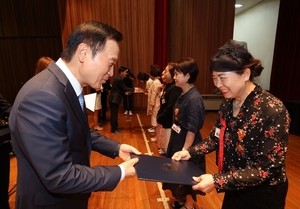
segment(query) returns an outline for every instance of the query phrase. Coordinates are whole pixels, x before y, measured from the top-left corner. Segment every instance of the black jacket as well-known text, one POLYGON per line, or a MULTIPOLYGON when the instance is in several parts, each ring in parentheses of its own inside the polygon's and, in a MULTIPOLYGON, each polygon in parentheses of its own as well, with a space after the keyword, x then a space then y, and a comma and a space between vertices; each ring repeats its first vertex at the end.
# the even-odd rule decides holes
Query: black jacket
POLYGON ((167 84, 164 89, 162 95, 160 99, 160 108, 157 115, 157 123, 161 124, 163 127, 164 128, 171 128, 173 121, 173 108, 182 91, 181 88, 177 87, 176 87, 174 83, 169 83, 171 84, 167 84))
POLYGON ((124 84, 123 79, 119 74, 114 80, 112 86, 111 92, 109 98, 109 102, 111 103, 120 104, 122 100, 123 96, 126 93, 124 92, 129 92, 133 93, 134 92, 134 88, 129 88, 124 84))

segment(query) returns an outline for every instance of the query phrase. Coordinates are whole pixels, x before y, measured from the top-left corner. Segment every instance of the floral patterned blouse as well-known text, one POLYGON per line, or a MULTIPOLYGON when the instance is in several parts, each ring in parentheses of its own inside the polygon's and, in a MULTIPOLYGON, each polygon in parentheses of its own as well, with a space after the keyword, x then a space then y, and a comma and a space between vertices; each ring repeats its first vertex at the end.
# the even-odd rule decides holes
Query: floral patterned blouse
POLYGON ((220 172, 213 175, 215 186, 218 192, 229 190, 238 190, 250 186, 255 186, 264 183, 271 185, 276 185, 286 181, 286 167, 285 163, 288 141, 288 134, 290 123, 290 115, 280 100, 257 85, 255 89, 250 93, 244 102, 237 116, 233 117, 233 99, 225 99, 220 107, 217 120, 208 138, 204 140, 195 146, 188 149, 188 150, 193 159, 216 150, 217 164, 221 162, 222 166, 220 172), (223 159, 218 159, 223 148, 223 159), (224 129, 223 137, 221 137, 220 130, 224 129), (221 143, 223 146, 219 147, 221 143))
POLYGON ((151 115, 155 117, 157 116, 157 113, 159 109, 160 105, 160 94, 162 89, 160 80, 158 79, 161 77, 155 77, 155 78, 152 83, 148 91, 148 105, 149 109, 147 111, 147 115, 151 115), (150 112, 151 109, 151 114, 150 112))

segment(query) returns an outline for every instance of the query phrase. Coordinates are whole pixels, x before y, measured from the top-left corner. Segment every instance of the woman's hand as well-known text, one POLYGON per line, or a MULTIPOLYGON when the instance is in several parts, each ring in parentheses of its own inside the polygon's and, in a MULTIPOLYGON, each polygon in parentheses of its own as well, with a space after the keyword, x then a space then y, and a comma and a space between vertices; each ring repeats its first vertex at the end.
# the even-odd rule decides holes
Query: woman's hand
POLYGON ((188 151, 186 150, 182 150, 184 151, 179 151, 175 153, 174 154, 172 157, 172 159, 177 161, 184 160, 189 160, 191 157, 188 151))
POLYGON ((214 188, 214 180, 212 175, 210 174, 204 174, 198 177, 193 177, 193 181, 194 180, 199 183, 193 186, 193 190, 199 190, 205 193, 207 193, 211 192, 214 188))

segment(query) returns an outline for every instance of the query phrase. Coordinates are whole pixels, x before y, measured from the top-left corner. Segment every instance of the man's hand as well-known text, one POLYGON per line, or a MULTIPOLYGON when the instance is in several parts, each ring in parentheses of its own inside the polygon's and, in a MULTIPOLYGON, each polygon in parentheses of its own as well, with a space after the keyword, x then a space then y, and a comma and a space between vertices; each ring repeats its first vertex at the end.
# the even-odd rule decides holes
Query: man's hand
POLYGON ((184 160, 189 160, 191 157, 188 151, 186 150, 182 150, 184 151, 179 151, 175 153, 174 154, 172 157, 172 159, 177 161, 184 160))
POLYGON ((125 178, 132 177, 136 175, 136 171, 134 167, 133 166, 138 162, 138 158, 132 158, 134 159, 130 159, 120 164, 124 167, 125 173, 125 178))
POLYGON ((193 190, 199 190, 205 193, 207 193, 211 192, 214 188, 214 183, 213 176, 210 174, 204 174, 198 177, 193 177, 193 178, 196 182, 200 182, 199 183, 193 186, 193 190))
POLYGON ((135 148, 127 144, 121 144, 119 152, 119 157, 124 161, 130 160, 131 158, 130 153, 135 153, 133 154, 139 155, 142 153, 140 152, 135 148))

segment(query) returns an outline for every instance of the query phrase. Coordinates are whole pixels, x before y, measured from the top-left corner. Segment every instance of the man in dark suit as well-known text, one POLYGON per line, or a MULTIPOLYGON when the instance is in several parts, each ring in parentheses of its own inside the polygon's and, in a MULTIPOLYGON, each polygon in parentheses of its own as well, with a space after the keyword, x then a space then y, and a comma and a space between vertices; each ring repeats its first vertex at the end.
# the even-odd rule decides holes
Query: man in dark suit
POLYGON ((101 92, 101 104, 102 108, 100 112, 99 113, 99 119, 102 120, 98 122, 106 123, 104 122, 109 121, 106 116, 107 108, 107 104, 108 100, 107 102, 108 91, 111 90, 110 80, 108 80, 101 86, 103 86, 103 90, 101 92))
MULTIPOLYGON (((103 124, 107 121, 109 121, 106 116, 107 106, 107 101, 108 91, 111 89, 110 80, 109 78, 105 83, 102 84, 102 87, 98 93, 100 93, 101 103, 101 109, 98 114, 98 122, 103 123, 103 124)), ((91 88, 91 93, 97 93, 97 91, 95 89, 91 88)))
MULTIPOLYGON (((128 115, 127 114, 131 116, 133 115, 132 110, 133 112, 133 94, 129 94, 129 95, 124 94, 123 97, 123 101, 124 111, 125 109, 124 115, 128 115)), ((123 79, 124 83, 127 87, 132 88, 133 86, 133 82, 135 79, 135 77, 133 73, 132 74, 129 68, 128 71, 127 76, 123 79)))
POLYGON ((88 85, 95 89, 100 87, 113 73, 113 67, 119 55, 119 47, 118 42, 122 40, 122 34, 110 26, 97 22, 91 21, 80 25, 73 31, 68 40, 66 47, 61 54, 61 58, 56 63, 52 62, 47 68, 28 81, 22 88, 16 98, 10 116, 10 129, 18 165, 16 204, 16 209, 33 209, 37 208, 58 209, 86 209, 90 192, 104 190, 112 191, 123 178, 136 175, 133 165, 139 160, 130 158, 130 152, 141 154, 140 152, 130 145, 122 144, 107 138, 89 129, 84 103, 81 105, 78 99, 82 94, 82 87, 88 85), (90 167, 89 157, 92 150, 112 158, 117 156, 127 161, 115 166, 100 166, 90 167))
POLYGON ((122 101, 123 95, 127 94, 128 95, 134 93, 134 88, 130 88, 125 85, 123 79, 127 76, 128 70, 127 68, 123 66, 119 68, 119 75, 114 79, 109 99, 111 114, 110 125, 111 123, 111 132, 117 134, 122 133, 118 126, 118 109, 119 105, 122 101))

